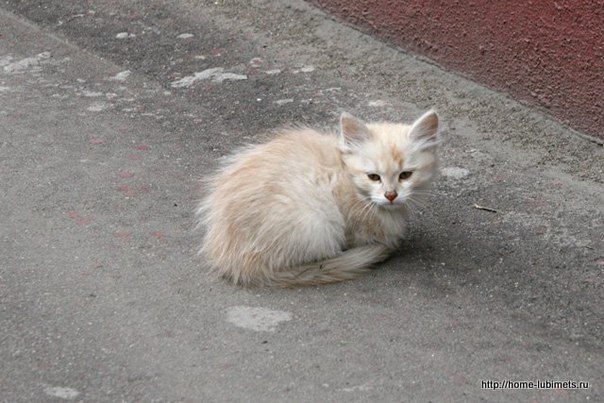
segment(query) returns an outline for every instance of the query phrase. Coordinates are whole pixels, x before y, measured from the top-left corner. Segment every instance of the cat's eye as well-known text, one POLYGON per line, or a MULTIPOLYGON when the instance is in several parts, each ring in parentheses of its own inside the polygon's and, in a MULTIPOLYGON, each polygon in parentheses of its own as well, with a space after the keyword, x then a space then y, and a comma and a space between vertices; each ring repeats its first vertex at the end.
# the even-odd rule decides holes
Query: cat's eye
POLYGON ((409 178, 411 176, 413 172, 411 171, 404 171, 400 173, 399 178, 401 180, 405 180, 409 178))
POLYGON ((371 173, 367 175, 370 180, 374 181, 378 181, 380 180, 380 176, 377 174, 371 173))

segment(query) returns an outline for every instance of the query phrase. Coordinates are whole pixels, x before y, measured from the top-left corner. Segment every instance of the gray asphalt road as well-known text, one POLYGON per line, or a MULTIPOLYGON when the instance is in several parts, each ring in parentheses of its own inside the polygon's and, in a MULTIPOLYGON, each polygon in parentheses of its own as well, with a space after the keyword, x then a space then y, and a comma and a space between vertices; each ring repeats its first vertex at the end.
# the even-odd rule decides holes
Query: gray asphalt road
POLYGON ((6 0, 0 4, 0 342, 0 400, 8 402, 51 401, 535 401, 603 401, 604 148, 579 137, 540 113, 331 20, 301 1, 65 0, 60 2, 6 0), (443 173, 429 207, 414 217, 408 239, 398 254, 365 278, 337 285, 291 290, 242 289, 208 280, 204 261, 195 257, 201 236, 193 230, 199 179, 210 175, 220 157, 242 144, 264 139, 263 131, 291 122, 331 126, 344 109, 368 120, 384 119, 410 121, 430 106, 438 108, 443 120, 443 173), (494 390, 488 381, 569 381, 589 383, 587 389, 494 390), (492 212, 475 208, 475 204, 497 210, 492 212))

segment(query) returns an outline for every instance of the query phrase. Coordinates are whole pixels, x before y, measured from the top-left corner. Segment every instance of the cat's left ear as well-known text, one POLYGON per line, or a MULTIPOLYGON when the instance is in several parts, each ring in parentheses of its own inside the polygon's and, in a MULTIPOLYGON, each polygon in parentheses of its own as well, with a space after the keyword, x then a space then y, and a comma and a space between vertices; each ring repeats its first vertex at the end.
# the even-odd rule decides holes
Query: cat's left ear
POLYGON ((408 137, 419 145, 420 150, 421 149, 429 148, 437 145, 439 140, 438 137, 438 129, 439 119, 437 114, 434 110, 430 110, 415 121, 412 125, 408 133, 408 137))
POLYGON ((345 144, 348 145, 353 145, 363 143, 371 138, 371 133, 364 123, 360 120, 348 113, 344 112, 340 118, 340 132, 345 144))

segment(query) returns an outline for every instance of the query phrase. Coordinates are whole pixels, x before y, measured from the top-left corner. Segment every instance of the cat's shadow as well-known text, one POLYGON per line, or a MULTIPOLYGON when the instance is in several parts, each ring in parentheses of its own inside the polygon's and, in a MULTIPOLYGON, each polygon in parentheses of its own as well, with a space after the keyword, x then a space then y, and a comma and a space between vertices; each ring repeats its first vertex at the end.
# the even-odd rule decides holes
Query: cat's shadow
POLYGON ((436 250, 427 234, 415 233, 412 237, 407 237, 401 244, 382 265, 386 269, 409 272, 417 272, 424 271, 427 263, 435 262, 433 255, 436 250))

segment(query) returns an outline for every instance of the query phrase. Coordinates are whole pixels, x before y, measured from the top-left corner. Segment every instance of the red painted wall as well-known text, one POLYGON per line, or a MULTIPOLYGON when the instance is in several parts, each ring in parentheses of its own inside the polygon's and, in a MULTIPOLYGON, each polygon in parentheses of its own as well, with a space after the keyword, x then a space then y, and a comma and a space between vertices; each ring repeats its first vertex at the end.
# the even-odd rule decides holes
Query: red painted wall
POLYGON ((460 72, 495 89, 502 90, 517 98, 546 108, 553 116, 582 132, 604 139, 604 0, 541 0, 525 1, 473 0, 462 1, 428 0, 309 0, 310 2, 366 31, 376 34, 400 46, 427 56, 444 66, 460 72))

